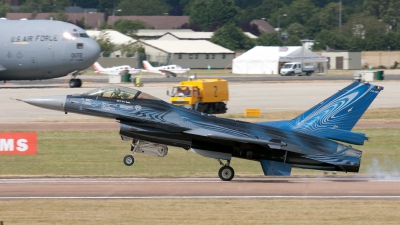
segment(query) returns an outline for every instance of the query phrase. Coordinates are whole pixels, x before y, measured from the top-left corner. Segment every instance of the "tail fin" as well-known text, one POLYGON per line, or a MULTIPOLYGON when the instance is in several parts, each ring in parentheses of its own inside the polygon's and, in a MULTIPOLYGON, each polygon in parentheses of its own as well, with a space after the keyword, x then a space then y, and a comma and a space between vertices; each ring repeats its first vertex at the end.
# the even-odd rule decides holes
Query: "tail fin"
POLYGON ((99 72, 105 69, 97 62, 96 61, 93 65, 93 67, 96 72, 99 72))
POLYGON ((145 69, 149 71, 155 70, 155 69, 148 61, 144 60, 143 62, 142 60, 142 63, 145 69))
MULTIPOLYGON (((300 132, 323 137, 327 137, 325 133, 330 130, 334 129, 338 131, 350 131, 361 117, 372 102, 383 88, 382 86, 378 86, 367 83, 354 82, 330 97, 310 109, 292 120, 288 121, 264 122, 260 124, 276 127, 287 130, 292 130, 300 132)), ((328 138, 336 139, 337 138, 329 137, 328 138)))

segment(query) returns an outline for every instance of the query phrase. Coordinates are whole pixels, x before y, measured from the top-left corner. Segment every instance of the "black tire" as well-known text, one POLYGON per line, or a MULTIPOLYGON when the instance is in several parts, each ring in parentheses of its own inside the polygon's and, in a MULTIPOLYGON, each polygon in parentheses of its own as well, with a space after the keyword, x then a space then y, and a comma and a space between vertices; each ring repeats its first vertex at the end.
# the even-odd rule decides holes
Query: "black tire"
POLYGON ((78 78, 79 79, 75 79, 77 83, 76 85, 78 85, 75 87, 81 87, 82 85, 82 80, 78 78))
POLYGON ((82 86, 82 82, 81 79, 70 79, 69 84, 70 87, 73 88, 78 88, 82 86))
POLYGON ((132 166, 134 163, 134 159, 132 155, 126 155, 123 160, 124 164, 127 166, 132 166))
POLYGON ((309 76, 313 73, 310 72, 307 72, 306 75, 309 76))
POLYGON ((229 181, 233 179, 234 175, 234 171, 232 167, 228 166, 224 166, 222 167, 221 167, 218 173, 219 177, 222 181, 229 181))
POLYGON ((70 88, 75 88, 77 84, 76 79, 70 79, 69 84, 70 88))

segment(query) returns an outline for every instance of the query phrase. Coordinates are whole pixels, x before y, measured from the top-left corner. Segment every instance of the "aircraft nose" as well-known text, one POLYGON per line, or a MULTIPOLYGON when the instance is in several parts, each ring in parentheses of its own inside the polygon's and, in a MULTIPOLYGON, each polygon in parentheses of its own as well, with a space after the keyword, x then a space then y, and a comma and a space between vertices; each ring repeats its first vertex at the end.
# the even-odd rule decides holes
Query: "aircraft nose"
POLYGON ((58 95, 54 96, 48 96, 38 97, 26 99, 22 99, 21 101, 25 102, 32 105, 39 107, 53 110, 64 111, 64 108, 67 96, 65 95, 58 95))
POLYGON ((101 49, 98 43, 94 40, 91 40, 86 44, 85 48, 87 48, 88 55, 89 61, 94 61, 90 63, 92 64, 91 65, 100 57, 101 49))

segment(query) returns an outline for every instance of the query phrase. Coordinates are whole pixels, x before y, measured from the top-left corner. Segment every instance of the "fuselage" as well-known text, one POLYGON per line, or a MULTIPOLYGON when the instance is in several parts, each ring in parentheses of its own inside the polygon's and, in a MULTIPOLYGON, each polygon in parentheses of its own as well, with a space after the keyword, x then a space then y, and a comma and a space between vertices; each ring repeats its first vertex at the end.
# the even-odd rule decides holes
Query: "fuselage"
MULTIPOLYGON (((170 104, 160 100, 148 99, 136 99, 128 100, 90 96, 70 95, 66 97, 65 111, 88 115, 112 118, 121 121, 121 135, 142 140, 180 147, 187 149, 194 148, 226 154, 239 158, 257 161, 263 159, 291 163, 294 167, 327 170, 339 170, 341 169, 330 164, 320 162, 302 157, 302 155, 330 155, 349 147, 333 141, 293 131, 287 131, 280 129, 256 124, 217 117, 170 104), (243 138, 284 141, 287 146, 279 146, 275 149, 260 145, 248 143, 242 143, 231 140, 221 140, 187 134, 183 130, 203 129, 207 132, 215 132, 243 138)), ((360 165, 346 167, 346 171, 357 172, 360 165)), ((355 148, 355 152, 360 153, 355 148)))
POLYGON ((100 52, 100 48, 96 41, 89 37, 84 30, 72 24, 58 21, 48 20, 0 20, 0 29, 4 32, 0 32, 0 43, 2 47, 0 58, 0 66, 4 68, 0 72, 0 80, 24 80, 47 79, 65 76, 70 73, 83 70, 89 67, 98 59, 100 52))

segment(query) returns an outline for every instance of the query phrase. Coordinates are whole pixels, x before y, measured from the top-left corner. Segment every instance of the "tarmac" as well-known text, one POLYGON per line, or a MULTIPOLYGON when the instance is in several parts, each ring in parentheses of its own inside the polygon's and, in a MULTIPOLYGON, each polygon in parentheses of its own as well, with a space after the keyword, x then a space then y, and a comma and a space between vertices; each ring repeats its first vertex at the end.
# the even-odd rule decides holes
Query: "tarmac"
MULTIPOLYGON (((353 81, 314 81, 312 82, 268 82, 240 83, 234 82, 229 84, 229 89, 230 99, 227 104, 228 109, 227 113, 243 113, 246 108, 258 108, 263 113, 274 112, 297 111, 304 111, 319 103, 346 86, 353 81)), ((75 89, 58 87, 48 88, 25 87, 17 88, 6 88, 0 89, 0 123, 17 123, 54 121, 67 121, 72 122, 89 120, 93 120, 95 117, 70 113, 66 115, 62 112, 38 108, 14 99, 24 99, 33 97, 55 95, 81 94, 93 89, 93 88, 108 85, 101 83, 94 85, 84 85, 84 87, 75 89)), ((400 107, 400 102, 398 98, 400 95, 399 81, 378 81, 373 84, 381 85, 385 88, 378 96, 369 108, 395 108, 400 107)), ((155 83, 138 89, 165 101, 169 101, 169 96, 165 93, 175 84, 167 83, 155 83)), ((135 88, 132 84, 121 84, 125 86, 135 88)))
POLYGON ((14 179, 0 179, 0 200, 21 199, 140 199, 163 198, 237 198, 241 199, 256 198, 288 198, 347 199, 383 199, 400 200, 400 177, 389 178, 359 177, 317 177, 313 178, 299 177, 280 178, 275 176, 265 178, 235 178, 229 182, 222 181, 217 178, 36 178, 14 179))

